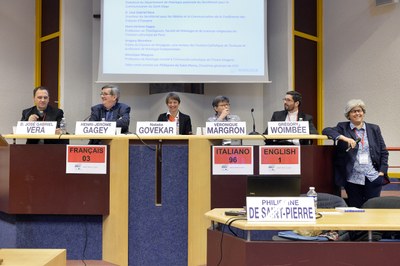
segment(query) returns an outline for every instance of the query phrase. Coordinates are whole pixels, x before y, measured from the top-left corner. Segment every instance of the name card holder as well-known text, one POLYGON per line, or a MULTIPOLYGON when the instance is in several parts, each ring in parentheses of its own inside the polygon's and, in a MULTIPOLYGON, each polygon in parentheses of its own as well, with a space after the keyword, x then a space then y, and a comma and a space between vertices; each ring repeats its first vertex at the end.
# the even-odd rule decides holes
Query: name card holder
POLYGON ((76 123, 75 130, 75 134, 78 135, 115 135, 116 133, 116 122, 114 121, 77 121, 76 123))
POLYGON ((306 135, 310 134, 309 131, 309 122, 307 121, 272 121, 268 122, 268 135, 306 135))
POLYGON ((246 135, 246 122, 206 122, 206 132, 203 132, 203 134, 208 135, 246 135))
POLYGON ((18 121, 17 124, 16 130, 16 134, 23 134, 42 135, 53 135, 55 134, 57 122, 55 121, 18 121))
POLYGON ((313 198, 309 197, 246 197, 247 215, 247 220, 250 222, 315 222, 316 218, 316 212, 313 198))
POLYGON ((137 123, 136 130, 136 134, 141 135, 177 135, 177 123, 175 122, 162 121, 158 122, 150 121, 138 121, 137 123))

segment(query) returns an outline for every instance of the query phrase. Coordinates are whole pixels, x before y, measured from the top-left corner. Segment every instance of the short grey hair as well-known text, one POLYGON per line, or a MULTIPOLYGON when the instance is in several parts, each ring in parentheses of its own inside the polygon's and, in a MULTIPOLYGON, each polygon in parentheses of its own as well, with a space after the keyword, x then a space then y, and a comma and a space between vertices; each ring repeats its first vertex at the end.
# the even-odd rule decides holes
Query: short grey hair
POLYGON ((108 84, 104 86, 101 89, 101 90, 106 89, 111 89, 110 93, 111 95, 115 95, 117 97, 117 101, 119 101, 120 95, 120 91, 118 86, 112 84, 108 84))
POLYGON ((366 112, 366 107, 364 102, 360 99, 352 99, 347 102, 344 112, 345 117, 348 119, 349 119, 349 114, 352 109, 356 107, 360 107, 363 111, 365 114, 366 112))
POLYGON ((228 97, 220 95, 221 96, 216 96, 212 102, 212 106, 214 107, 218 107, 219 103, 224 102, 228 103, 230 102, 228 97))

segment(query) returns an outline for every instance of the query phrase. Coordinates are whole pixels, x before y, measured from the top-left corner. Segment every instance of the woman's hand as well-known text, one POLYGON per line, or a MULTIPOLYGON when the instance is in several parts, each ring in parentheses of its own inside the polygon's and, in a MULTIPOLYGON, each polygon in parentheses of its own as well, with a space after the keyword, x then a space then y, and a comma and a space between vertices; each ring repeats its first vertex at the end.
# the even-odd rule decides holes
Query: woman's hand
POLYGON ((230 113, 230 111, 228 107, 226 107, 221 113, 218 119, 221 121, 223 121, 227 115, 228 116, 230 113))
POLYGON ((346 137, 342 135, 340 135, 338 139, 348 143, 348 147, 351 147, 352 149, 356 147, 357 143, 354 139, 346 137))

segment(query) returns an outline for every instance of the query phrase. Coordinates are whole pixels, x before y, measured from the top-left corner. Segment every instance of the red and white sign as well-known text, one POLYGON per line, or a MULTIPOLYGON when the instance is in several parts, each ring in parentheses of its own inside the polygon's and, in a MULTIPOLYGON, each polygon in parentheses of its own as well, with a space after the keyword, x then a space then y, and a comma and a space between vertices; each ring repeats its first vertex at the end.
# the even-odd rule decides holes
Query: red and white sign
POLYGON ((245 175, 253 175, 253 161, 254 163, 253 154, 253 146, 213 146, 212 159, 212 171, 214 175, 228 175, 232 174, 245 175))
POLYGON ((66 145, 66 173, 92 174, 107 174, 107 145, 66 145))
POLYGON ((296 146, 270 146, 260 147, 259 152, 259 170, 260 174, 300 174, 301 170, 300 155, 300 146, 296 146))

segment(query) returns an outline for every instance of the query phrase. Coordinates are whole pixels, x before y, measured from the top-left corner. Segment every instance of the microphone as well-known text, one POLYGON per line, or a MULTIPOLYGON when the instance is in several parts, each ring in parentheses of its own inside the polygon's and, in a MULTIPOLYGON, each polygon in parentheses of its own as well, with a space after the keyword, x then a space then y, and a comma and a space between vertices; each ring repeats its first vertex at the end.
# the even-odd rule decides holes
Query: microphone
MULTIPOLYGON (((357 138, 356 140, 356 144, 358 144, 361 140, 361 138, 357 138)), ((346 150, 346 152, 350 151, 352 148, 350 145, 346 150)))
POLYGON ((255 123, 254 114, 253 116, 254 108, 251 109, 251 114, 253 122, 253 131, 248 134, 251 135, 259 135, 258 131, 257 133, 255 129, 256 128, 255 123))
POLYGON ((84 119, 83 121, 87 121, 89 118, 90 120, 91 114, 85 118, 84 119))

